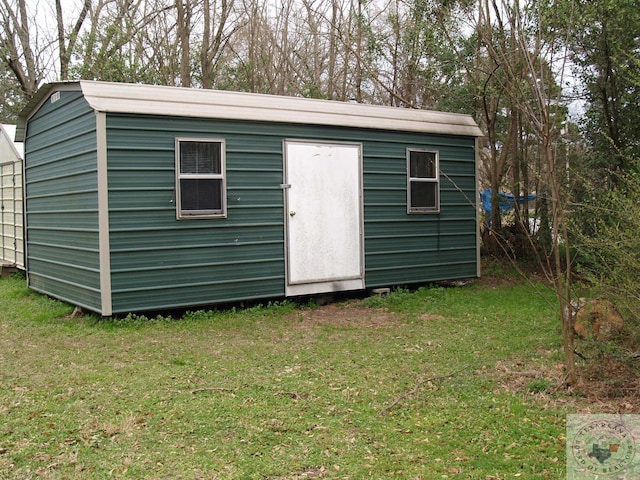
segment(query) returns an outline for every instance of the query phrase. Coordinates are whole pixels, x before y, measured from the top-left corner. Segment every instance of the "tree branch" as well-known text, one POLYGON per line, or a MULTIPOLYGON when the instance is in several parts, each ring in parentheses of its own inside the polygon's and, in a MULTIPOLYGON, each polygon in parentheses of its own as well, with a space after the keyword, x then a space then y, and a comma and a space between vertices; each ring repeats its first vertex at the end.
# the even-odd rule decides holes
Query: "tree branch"
POLYGON ((409 391, 399 396, 389 405, 385 407, 380 411, 378 415, 382 416, 386 415, 389 411, 405 399, 419 392, 423 385, 430 382, 447 379, 451 378, 468 369, 470 367, 466 366, 449 374, 440 376, 431 377, 417 382, 413 388, 409 391))

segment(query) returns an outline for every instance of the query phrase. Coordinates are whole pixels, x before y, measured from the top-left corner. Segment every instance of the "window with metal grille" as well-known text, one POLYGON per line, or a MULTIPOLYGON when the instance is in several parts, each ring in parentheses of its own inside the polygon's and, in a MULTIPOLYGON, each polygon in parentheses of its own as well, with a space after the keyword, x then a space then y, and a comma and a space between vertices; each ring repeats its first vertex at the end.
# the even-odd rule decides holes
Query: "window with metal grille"
POLYGON ((204 139, 176 138, 176 197, 177 219, 221 217, 226 217, 225 146, 224 140, 214 139, 204 139))

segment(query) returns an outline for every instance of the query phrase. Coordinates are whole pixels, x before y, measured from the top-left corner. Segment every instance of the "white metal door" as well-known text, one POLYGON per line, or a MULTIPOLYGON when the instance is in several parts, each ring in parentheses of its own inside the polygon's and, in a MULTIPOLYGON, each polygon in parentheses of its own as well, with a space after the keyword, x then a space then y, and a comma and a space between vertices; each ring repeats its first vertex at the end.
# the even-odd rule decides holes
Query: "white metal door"
POLYGON ((285 146, 285 176, 287 267, 287 295, 297 295, 364 288, 363 247, 361 148, 360 144, 335 144, 316 142, 286 141, 285 146))

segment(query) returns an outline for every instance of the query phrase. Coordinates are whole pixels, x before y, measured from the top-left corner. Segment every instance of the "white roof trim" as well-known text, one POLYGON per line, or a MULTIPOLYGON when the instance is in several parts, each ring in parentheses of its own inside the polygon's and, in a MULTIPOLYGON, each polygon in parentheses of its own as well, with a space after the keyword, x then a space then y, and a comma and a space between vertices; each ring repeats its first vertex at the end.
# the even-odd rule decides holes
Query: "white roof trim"
POLYGON ((483 135, 471 116, 432 111, 369 105, 332 101, 239 92, 131 84, 88 81, 79 81, 82 91, 87 101, 95 110, 114 113, 131 113, 256 121, 328 125, 474 136, 483 135))
POLYGON ((433 111, 293 97, 227 91, 81 80, 77 82, 48 84, 42 87, 28 106, 23 111, 19 120, 18 131, 23 136, 26 121, 47 95, 56 90, 80 89, 90 106, 97 111, 111 113, 124 113, 187 117, 324 125, 478 137, 484 135, 471 116, 433 111))
POLYGON ((17 142, 14 140, 16 136, 16 126, 9 124, 0 124, 0 134, 5 136, 10 147, 15 155, 17 160, 23 160, 24 156, 24 147, 22 142, 17 142))

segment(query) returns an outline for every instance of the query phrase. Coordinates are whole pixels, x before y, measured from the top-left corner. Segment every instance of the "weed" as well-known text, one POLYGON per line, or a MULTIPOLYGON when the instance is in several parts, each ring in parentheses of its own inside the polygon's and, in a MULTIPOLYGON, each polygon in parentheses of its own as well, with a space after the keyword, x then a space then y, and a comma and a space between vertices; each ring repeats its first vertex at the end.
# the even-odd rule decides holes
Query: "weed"
POLYGON ((527 390, 531 393, 542 393, 548 391, 552 386, 551 381, 545 378, 536 378, 528 383, 527 390))

